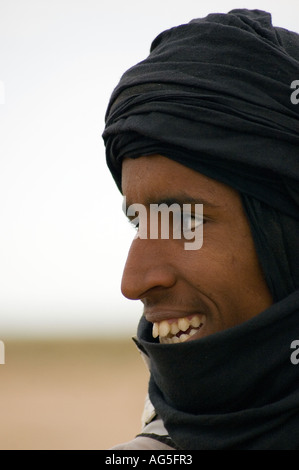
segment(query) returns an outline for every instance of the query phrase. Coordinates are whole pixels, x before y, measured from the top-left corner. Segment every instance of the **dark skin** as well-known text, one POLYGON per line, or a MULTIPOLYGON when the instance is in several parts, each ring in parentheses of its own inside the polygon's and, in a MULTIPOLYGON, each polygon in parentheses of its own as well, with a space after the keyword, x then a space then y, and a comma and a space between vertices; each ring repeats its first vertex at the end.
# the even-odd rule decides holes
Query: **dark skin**
POLYGON ((122 190, 127 199, 127 205, 140 203, 146 206, 169 198, 181 204, 191 201, 203 202, 204 217, 203 234, 203 246, 197 251, 184 250, 184 239, 134 239, 129 252, 122 279, 122 293, 127 298, 141 300, 144 306, 144 315, 148 321, 158 324, 164 320, 170 323, 179 318, 197 316, 204 317, 204 324, 191 339, 198 339, 241 323, 260 313, 274 302, 264 279, 256 253, 248 221, 244 212, 238 192, 226 185, 216 181, 161 155, 156 155, 124 160, 122 170, 122 190))

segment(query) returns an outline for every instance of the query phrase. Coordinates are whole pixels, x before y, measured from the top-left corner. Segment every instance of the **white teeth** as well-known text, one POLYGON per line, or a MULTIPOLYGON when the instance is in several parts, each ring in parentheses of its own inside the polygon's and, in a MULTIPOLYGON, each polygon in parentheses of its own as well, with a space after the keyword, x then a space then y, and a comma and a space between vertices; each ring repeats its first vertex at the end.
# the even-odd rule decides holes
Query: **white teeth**
POLYGON ((199 316, 193 316, 190 321, 190 325, 194 327, 194 328, 198 328, 201 322, 201 320, 199 316))
POLYGON ((197 334, 198 329, 191 329, 190 333, 189 334, 190 337, 194 335, 196 332, 197 334))
POLYGON ((170 331, 172 335, 176 335, 180 330, 180 329, 178 325, 176 322, 174 322, 171 324, 170 331))
POLYGON ((160 340, 161 345, 162 344, 170 344, 182 342, 179 340, 181 339, 176 336, 172 337, 173 338, 165 337, 167 338, 163 337, 160 340))
POLYGON ((176 320, 166 321, 168 320, 162 320, 164 321, 154 323, 152 333, 153 337, 156 338, 159 336, 160 343, 165 344, 169 344, 181 342, 185 341, 198 332, 198 331, 204 324, 206 319, 204 315, 195 315, 191 317, 183 317, 176 320), (192 327, 188 333, 184 333, 191 328, 192 327), (180 331, 181 335, 177 335, 180 331))
POLYGON ((178 321, 178 326, 181 331, 185 331, 189 328, 190 324, 190 323, 187 318, 180 318, 178 321))
POLYGON ((156 323, 154 323, 153 326, 152 334, 153 338, 157 338, 159 335, 159 325, 156 323))
POLYGON ((189 335, 185 334, 182 334, 179 339, 180 339, 180 342, 183 342, 189 338, 189 335))
POLYGON ((169 334, 170 330, 170 324, 165 320, 159 324, 159 335, 163 337, 165 337, 169 334))

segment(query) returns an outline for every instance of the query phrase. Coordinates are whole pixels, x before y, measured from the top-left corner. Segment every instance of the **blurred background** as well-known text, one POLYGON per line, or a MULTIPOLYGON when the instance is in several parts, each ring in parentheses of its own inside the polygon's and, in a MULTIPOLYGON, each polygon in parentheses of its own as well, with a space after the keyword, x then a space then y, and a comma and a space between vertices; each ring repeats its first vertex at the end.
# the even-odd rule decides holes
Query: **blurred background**
POLYGON ((106 449, 119 442, 130 439, 140 430, 140 417, 147 386, 148 374, 130 338, 134 334, 142 309, 139 303, 126 300, 119 292, 122 270, 134 231, 126 221, 121 209, 122 198, 106 167, 104 147, 101 136, 104 126, 104 115, 110 95, 124 71, 147 56, 152 40, 163 30, 213 12, 226 12, 234 8, 256 8, 270 11, 275 25, 298 31, 299 4, 297 0, 280 2, 257 0, 220 1, 176 0, 127 1, 113 0, 0 0, 0 338, 5 344, 5 365, 0 365, 0 449, 106 449))

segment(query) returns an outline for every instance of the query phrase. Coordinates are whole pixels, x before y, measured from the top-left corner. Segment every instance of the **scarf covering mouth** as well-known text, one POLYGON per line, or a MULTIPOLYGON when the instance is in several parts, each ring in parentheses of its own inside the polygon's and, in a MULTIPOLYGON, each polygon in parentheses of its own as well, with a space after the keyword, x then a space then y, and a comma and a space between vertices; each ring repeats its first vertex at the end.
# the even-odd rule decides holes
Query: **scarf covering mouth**
POLYGON ((299 338, 298 316, 299 308, 299 297, 297 292, 248 321, 227 330, 200 339, 177 344, 163 345, 153 342, 151 335, 151 326, 143 316, 139 324, 137 345, 151 358, 151 374, 149 386, 149 395, 158 415, 163 419, 164 424, 177 449, 186 450, 299 450, 299 390, 298 383, 299 365, 292 364, 291 355, 293 351, 290 347, 294 339, 299 338))
MULTIPOLYGON (((284 357, 270 372, 271 362, 262 360, 264 354, 263 333, 274 332, 267 340, 267 354, 276 357, 281 349, 290 347, 290 338, 282 335, 288 331, 294 340, 299 338, 299 327, 294 320, 299 318, 299 107, 291 97, 294 90, 290 85, 299 79, 299 34, 272 25, 271 14, 258 10, 237 9, 225 14, 211 14, 163 32, 153 41, 149 56, 126 72, 112 94, 106 114, 106 124, 103 136, 106 147, 107 164, 120 191, 122 161, 124 157, 137 158, 143 155, 161 154, 234 188, 239 192, 250 224, 257 253, 268 286, 274 300, 273 306, 268 310, 269 330, 256 319, 257 331, 247 336, 238 356, 225 354, 225 362, 221 353, 231 336, 229 330, 204 341, 190 341, 188 345, 159 345, 148 338, 144 347, 151 360, 150 398, 157 409, 176 445, 183 449, 247 448, 275 449, 299 449, 299 396, 294 390, 294 378, 299 370, 284 357), (186 411, 182 405, 193 389, 201 397, 205 384, 198 370, 205 362, 205 371, 219 371, 231 378, 230 382, 217 383, 211 392, 216 401, 213 407, 207 400, 205 410, 199 410, 196 402, 186 411), (252 382, 248 392, 242 387, 243 398, 238 409, 228 413, 220 406, 223 394, 229 399, 244 375, 244 366, 252 382), (181 365, 172 362, 179 351, 185 351, 191 363, 179 377, 176 399, 168 395, 167 381, 175 388, 172 378, 175 372, 164 364, 181 365), (205 358, 203 345, 211 341, 214 353, 205 358), (256 397, 261 396, 261 401, 251 402, 250 395, 255 386, 256 397), (281 315, 281 337, 274 323, 278 324, 277 311, 281 315), (266 393, 273 385, 276 394, 266 393), (247 431, 239 432, 245 422, 247 431), (194 433, 188 433, 188 422, 194 433), (276 407, 276 412, 270 413, 271 407, 276 407), (176 424, 185 422, 179 430, 176 424), (187 383, 182 391, 180 383, 187 383), (288 431, 289 439, 283 438, 288 431), (205 433, 199 436, 196 430, 205 433), (206 427, 200 427, 204 420, 206 427)), ((146 322, 142 317, 138 335, 143 342, 146 322)))

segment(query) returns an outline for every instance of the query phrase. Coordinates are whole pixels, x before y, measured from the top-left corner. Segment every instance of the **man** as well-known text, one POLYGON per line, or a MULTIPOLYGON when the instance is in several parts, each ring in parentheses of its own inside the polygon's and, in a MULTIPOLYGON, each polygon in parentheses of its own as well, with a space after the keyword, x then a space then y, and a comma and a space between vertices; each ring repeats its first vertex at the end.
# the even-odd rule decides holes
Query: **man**
MULTIPOLYGON (((153 42, 149 57, 126 72, 113 93, 108 107, 104 135, 108 165, 119 188, 126 198, 126 208, 138 208, 140 226, 129 253, 122 281, 122 292, 128 298, 141 300, 145 310, 139 324, 136 342, 148 362, 150 370, 149 401, 141 434, 127 444, 118 445, 114 449, 249 450, 269 449, 299 450, 299 367, 295 352, 299 341, 299 240, 299 185, 299 107, 292 98, 299 75, 299 35, 273 26, 270 14, 259 10, 238 9, 225 14, 212 14, 161 33, 153 42), (188 208, 186 233, 202 228, 203 242, 199 250, 186 249, 186 236, 151 237, 151 208, 163 205, 188 208), (203 204, 203 217, 196 217, 196 204, 203 204), (141 207, 146 207, 146 216, 141 216, 141 207)), ((176 218, 169 213, 170 226, 176 218)), ((183 228, 186 213, 181 212, 183 228)))

